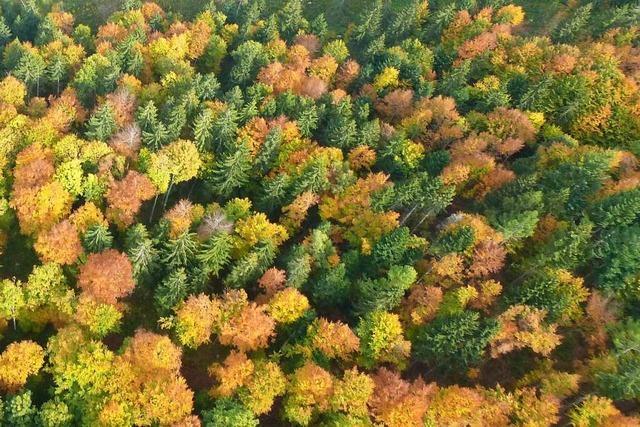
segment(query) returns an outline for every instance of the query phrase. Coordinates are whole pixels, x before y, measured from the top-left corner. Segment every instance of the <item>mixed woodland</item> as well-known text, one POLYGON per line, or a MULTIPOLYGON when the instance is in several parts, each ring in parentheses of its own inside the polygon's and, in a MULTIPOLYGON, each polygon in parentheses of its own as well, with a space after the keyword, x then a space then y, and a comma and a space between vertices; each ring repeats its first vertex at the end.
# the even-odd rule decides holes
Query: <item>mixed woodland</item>
POLYGON ((486 426, 640 426, 640 2, 624 0, 326 0, 102 1, 0 0, 0 425, 27 427, 113 426, 238 427, 268 426, 385 427, 486 426))

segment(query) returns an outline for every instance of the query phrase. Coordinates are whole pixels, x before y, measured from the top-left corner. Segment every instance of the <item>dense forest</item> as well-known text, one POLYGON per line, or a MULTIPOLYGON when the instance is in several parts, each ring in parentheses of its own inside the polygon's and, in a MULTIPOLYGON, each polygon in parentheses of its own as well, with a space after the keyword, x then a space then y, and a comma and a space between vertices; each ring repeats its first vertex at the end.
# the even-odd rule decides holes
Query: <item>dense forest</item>
POLYGON ((276 0, 157 1, 0 0, 0 425, 31 427, 112 426, 324 426, 328 427, 545 426, 640 426, 640 2, 624 0, 276 0))

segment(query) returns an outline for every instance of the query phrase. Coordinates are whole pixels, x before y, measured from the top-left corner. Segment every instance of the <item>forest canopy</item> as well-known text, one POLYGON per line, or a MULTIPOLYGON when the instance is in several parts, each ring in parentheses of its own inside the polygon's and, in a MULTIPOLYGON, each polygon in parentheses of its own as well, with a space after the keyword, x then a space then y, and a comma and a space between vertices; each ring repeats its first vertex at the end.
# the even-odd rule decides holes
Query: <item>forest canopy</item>
POLYGON ((251 427, 261 425, 346 427, 525 426, 640 426, 640 2, 627 0, 348 0, 157 1, 0 0, 0 425, 27 427, 114 426, 251 427))

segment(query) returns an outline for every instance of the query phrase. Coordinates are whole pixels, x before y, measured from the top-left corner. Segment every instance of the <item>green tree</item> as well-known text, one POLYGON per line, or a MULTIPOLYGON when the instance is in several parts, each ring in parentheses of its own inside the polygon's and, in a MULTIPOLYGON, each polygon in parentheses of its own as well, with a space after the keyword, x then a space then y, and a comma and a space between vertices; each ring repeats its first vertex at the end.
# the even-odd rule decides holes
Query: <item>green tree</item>
POLYGON ((99 108, 95 112, 88 121, 86 134, 87 138, 102 141, 107 141, 115 132, 117 128, 113 110, 109 105, 105 103, 99 108))
POLYGON ((246 142, 242 142, 234 151, 217 161, 211 174, 208 178, 208 182, 214 192, 223 197, 227 198, 231 197, 234 193, 248 182, 252 168, 252 162, 248 145, 246 142))
POLYGON ((355 287, 354 309, 357 313, 362 314, 377 310, 389 311, 397 307, 400 303, 405 293, 417 279, 417 273, 413 267, 409 266, 402 266, 394 265, 389 270, 386 277, 373 280, 371 279, 364 279, 356 282, 355 287))
POLYGON ((239 402, 233 399, 225 398, 217 399, 212 409, 203 411, 202 416, 204 427, 215 427, 219 426, 224 427, 255 427, 259 425, 259 421, 252 412, 239 402))
POLYGON ((481 320, 478 312, 464 311, 458 314, 438 318, 419 329, 413 341, 415 355, 418 359, 442 370, 453 371, 457 369, 464 369, 476 365, 482 360, 485 350, 491 339, 498 329, 497 322, 493 319, 487 319, 481 320))

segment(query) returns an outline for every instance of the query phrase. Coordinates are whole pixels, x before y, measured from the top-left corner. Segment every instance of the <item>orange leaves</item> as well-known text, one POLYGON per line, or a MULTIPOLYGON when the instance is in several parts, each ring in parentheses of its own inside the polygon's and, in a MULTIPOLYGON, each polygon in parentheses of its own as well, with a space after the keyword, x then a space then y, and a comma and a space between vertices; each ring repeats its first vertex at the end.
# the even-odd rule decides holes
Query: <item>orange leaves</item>
POLYGON ((507 403, 501 402, 492 395, 491 391, 487 391, 480 387, 472 388, 454 385, 440 390, 434 396, 427 414, 428 419, 436 425, 472 425, 505 426, 509 425, 509 414, 510 408, 507 403))
POLYGON ((22 232, 28 234, 33 234, 50 228, 67 214, 71 207, 72 197, 62 186, 59 182, 51 180, 54 172, 53 161, 53 156, 50 150, 42 148, 37 144, 33 144, 18 154, 14 171, 14 190, 11 205, 16 210, 22 232))
POLYGON ((100 253, 89 254, 86 264, 80 266, 80 272, 78 276, 78 286, 86 293, 97 301, 109 304, 115 304, 120 299, 130 294, 135 287, 132 266, 127 256, 111 248, 100 253))
POLYGON ((335 358, 345 360, 349 359, 353 354, 359 350, 360 340, 347 325, 341 322, 331 322, 323 318, 319 318, 310 328, 310 333, 312 336, 312 346, 323 353, 327 357, 333 359, 335 358))
POLYGON ((15 392, 23 386, 26 382, 28 377, 39 372, 44 363, 44 350, 39 345, 32 341, 20 341, 9 344, 0 356, 0 389, 11 393, 15 392))
POLYGON ((366 145, 362 145, 355 147, 349 152, 348 157, 349 164, 352 169, 356 171, 364 169, 370 169, 374 164, 376 160, 376 152, 370 147, 366 145))
POLYGON ((254 372, 254 363, 243 353, 232 350, 222 364, 214 364, 209 367, 209 374, 219 383, 216 387, 212 389, 210 393, 215 397, 226 397, 230 396, 240 387, 246 383, 254 372))
POLYGON ((560 344, 560 337, 556 332, 557 326, 553 324, 549 325, 544 320, 547 311, 523 305, 516 305, 511 307, 499 316, 500 328, 499 333, 495 336, 491 345, 491 354, 494 358, 511 351, 527 347, 533 351, 544 356, 549 355, 554 348, 560 344))
POLYGON ((427 410, 429 402, 437 387, 433 384, 426 385, 420 377, 412 383, 403 380, 398 373, 381 367, 373 377, 375 388, 373 396, 369 401, 369 405, 374 418, 389 427, 408 427, 413 426, 417 427, 423 425, 422 419, 427 410))
POLYGON ((587 317, 580 323, 590 351, 600 351, 606 349, 609 337, 607 327, 617 320, 620 309, 612 299, 603 295, 596 291, 592 291, 587 303, 585 310, 587 317))
POLYGON ((110 186, 106 196, 108 204, 107 217, 119 226, 124 227, 132 224, 136 215, 144 201, 151 199, 155 193, 155 187, 147 177, 135 171, 130 170, 122 181, 113 181, 110 186))
POLYGON ((392 123, 396 123, 411 113, 413 106, 413 91, 409 89, 395 89, 380 99, 376 101, 375 106, 376 111, 392 123))
POLYGON ((469 277, 486 277, 501 270, 504 264, 506 256, 506 252, 505 248, 494 241, 490 240, 486 240, 475 247, 473 255, 473 262, 469 268, 469 277))
POLYGON ((249 303, 236 315, 223 325, 220 331, 219 340, 223 345, 233 345, 241 351, 251 351, 267 347, 270 339, 274 334, 275 326, 274 320, 266 314, 266 308, 263 306, 258 306, 254 303, 249 303))
POLYGON ((263 291, 266 297, 269 298, 277 292, 283 289, 285 285, 286 281, 286 271, 275 268, 271 268, 265 271, 265 272, 258 281, 259 286, 263 291))
POLYGON ((34 246, 34 248, 44 262, 55 262, 62 265, 73 264, 83 252, 83 250, 76 227, 70 221, 66 220, 54 226, 48 231, 39 234, 34 246))
POLYGON ((404 303, 403 312, 405 318, 415 325, 420 325, 426 323, 435 318, 436 313, 442 302, 443 298, 443 290, 439 287, 418 285, 411 288, 409 294, 404 303))
POLYGON ((370 250, 373 244, 383 235, 397 227, 399 215, 395 212, 375 212, 370 209, 372 193, 387 186, 388 175, 380 173, 375 173, 359 179, 355 184, 346 188, 342 194, 323 197, 318 208, 322 219, 334 219, 339 225, 337 230, 344 233, 344 238, 354 245, 360 246, 366 251, 370 250))
POLYGON ((141 383, 156 376, 168 376, 174 374, 178 374, 181 365, 182 350, 170 341, 169 337, 153 333, 142 329, 138 329, 132 338, 125 343, 125 349, 121 356, 123 360, 135 367, 136 372, 138 379, 141 383))

